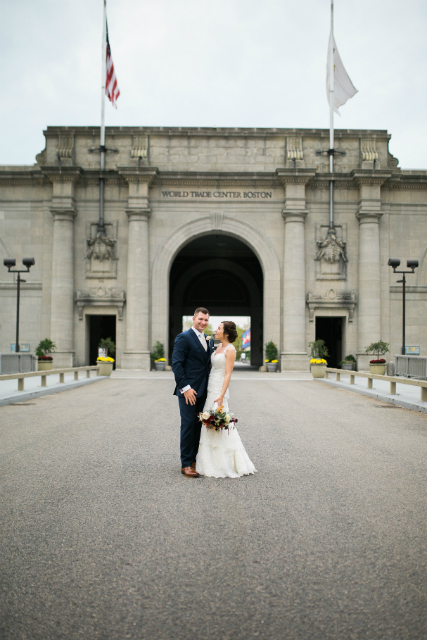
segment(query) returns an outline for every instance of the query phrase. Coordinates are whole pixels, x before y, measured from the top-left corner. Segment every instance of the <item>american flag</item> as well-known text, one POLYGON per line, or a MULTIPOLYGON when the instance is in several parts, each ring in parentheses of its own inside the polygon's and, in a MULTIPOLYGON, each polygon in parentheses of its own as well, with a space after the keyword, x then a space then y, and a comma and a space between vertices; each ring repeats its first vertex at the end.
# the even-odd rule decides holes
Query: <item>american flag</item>
POLYGON ((117 108, 116 101, 120 95, 120 91, 118 87, 117 79, 115 74, 113 60, 112 61, 111 50, 108 35, 108 24, 106 27, 106 77, 105 92, 114 107, 117 108))

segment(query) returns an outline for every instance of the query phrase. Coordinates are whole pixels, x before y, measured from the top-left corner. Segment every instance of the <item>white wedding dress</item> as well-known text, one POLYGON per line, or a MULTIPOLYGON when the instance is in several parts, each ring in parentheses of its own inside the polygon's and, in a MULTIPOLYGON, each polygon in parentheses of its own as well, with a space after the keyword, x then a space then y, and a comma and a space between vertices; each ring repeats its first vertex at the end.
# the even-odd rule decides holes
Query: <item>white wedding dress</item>
MULTIPOLYGON (((204 476, 219 478, 229 477, 234 478, 255 473, 256 469, 246 452, 236 428, 224 429, 220 431, 209 429, 202 425, 201 435, 198 453, 196 460, 196 471, 204 476)), ((229 348, 235 349, 232 345, 228 345, 225 351, 220 354, 212 354, 211 359, 212 367, 208 382, 207 398, 205 403, 204 410, 211 410, 215 408, 214 401, 221 393, 225 375, 226 361, 225 352, 229 348)), ((228 402, 229 392, 227 388, 223 403, 224 409, 229 412, 228 402)))

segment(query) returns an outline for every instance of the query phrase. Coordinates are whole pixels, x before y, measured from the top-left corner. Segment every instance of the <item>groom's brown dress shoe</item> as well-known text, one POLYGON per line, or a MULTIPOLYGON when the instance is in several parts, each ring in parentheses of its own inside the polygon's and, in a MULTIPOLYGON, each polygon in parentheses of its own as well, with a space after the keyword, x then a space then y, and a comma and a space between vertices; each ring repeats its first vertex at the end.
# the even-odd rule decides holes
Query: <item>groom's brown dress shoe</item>
POLYGON ((181 469, 181 473, 187 477, 197 478, 201 475, 195 471, 192 466, 190 466, 181 469))
POLYGON ((196 463, 195 460, 191 465, 191 466, 195 472, 196 468, 196 463))

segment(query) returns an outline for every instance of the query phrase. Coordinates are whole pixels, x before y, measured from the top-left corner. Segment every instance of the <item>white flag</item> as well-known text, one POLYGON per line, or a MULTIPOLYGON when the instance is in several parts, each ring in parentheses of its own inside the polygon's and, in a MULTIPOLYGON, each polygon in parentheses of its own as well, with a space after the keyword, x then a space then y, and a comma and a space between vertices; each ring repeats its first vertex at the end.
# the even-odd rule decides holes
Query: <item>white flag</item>
MULTIPOLYGON (((334 54, 334 111, 339 115, 341 115, 338 110, 339 107, 343 105, 358 92, 352 83, 343 65, 334 39, 333 38, 334 54)), ((328 103, 330 104, 331 97, 330 86, 330 58, 332 42, 332 36, 330 36, 329 40, 327 66, 327 75, 326 86, 328 103)))

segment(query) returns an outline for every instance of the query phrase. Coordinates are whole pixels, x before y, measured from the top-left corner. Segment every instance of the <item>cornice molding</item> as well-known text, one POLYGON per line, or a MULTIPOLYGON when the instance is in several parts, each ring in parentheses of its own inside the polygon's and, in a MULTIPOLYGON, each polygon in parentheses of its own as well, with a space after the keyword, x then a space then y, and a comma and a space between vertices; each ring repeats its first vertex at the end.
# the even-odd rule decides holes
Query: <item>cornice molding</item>
POLYGON ((279 183, 283 185, 290 184, 301 184, 305 185, 309 183, 316 175, 316 170, 312 168, 298 168, 294 169, 288 168, 290 169, 276 169, 276 173, 279 183))
POLYGON ((368 223, 379 223, 380 218, 384 215, 384 212, 376 211, 359 211, 355 214, 358 221, 359 219, 359 224, 368 223))
MULTIPOLYGON (((42 290, 42 282, 40 281, 29 282, 23 283, 21 280, 20 289, 23 290, 42 290)), ((12 281, 0 281, 0 290, 12 290, 16 292, 17 287, 17 283, 12 281)))
MULTIPOLYGON (((335 189, 357 189, 363 185, 379 186, 383 189, 392 190, 427 190, 427 171, 407 174, 403 171, 399 173, 385 170, 354 170, 350 173, 327 173, 317 172, 313 169, 278 169, 274 172, 232 172, 161 171, 156 167, 120 167, 116 170, 106 170, 103 175, 107 187, 125 186, 131 182, 146 182, 150 188, 156 187, 203 186, 215 188, 232 187, 284 188, 288 184, 305 184, 308 190, 329 189, 329 181, 334 179, 335 189)), ((99 185, 100 171, 74 166, 45 166, 41 168, 14 170, 0 168, 0 186, 32 186, 45 187, 57 182, 70 182, 79 188, 99 185)))
POLYGON ((126 208, 125 211, 128 217, 128 221, 148 221, 151 215, 151 209, 147 208, 142 208, 136 209, 130 208, 126 208))
POLYGON ((71 166, 62 167, 52 166, 46 166, 48 167, 43 167, 42 172, 50 182, 71 182, 75 184, 80 180, 83 174, 83 170, 81 167, 71 166))
POLYGON ((54 218, 54 222, 61 221, 74 222, 74 219, 77 215, 77 209, 73 208, 74 209, 62 209, 59 207, 51 207, 50 211, 54 218))
POLYGON ((293 210, 283 209, 281 213, 285 223, 290 222, 304 222, 309 212, 308 210, 293 210))
POLYGON ((352 171, 350 175, 352 179, 357 186, 367 185, 372 186, 382 186, 393 175, 392 171, 378 170, 361 169, 357 169, 352 171))
MULTIPOLYGON (((288 137, 319 138, 329 139, 329 129, 287 128, 252 128, 222 127, 118 127, 106 127, 106 137, 121 136, 121 137, 142 136, 199 137, 228 137, 283 138, 288 137)), ((75 136, 95 138, 99 139, 100 133, 100 126, 64 127, 51 126, 43 132, 46 138, 55 138, 59 135, 64 136, 75 136)), ((362 138, 390 140, 391 136, 387 130, 363 130, 336 129, 334 133, 336 139, 349 139, 362 138)))
POLYGON ((136 167, 117 167, 117 171, 120 176, 128 183, 133 182, 143 182, 151 185, 158 175, 159 171, 156 167, 136 167))

